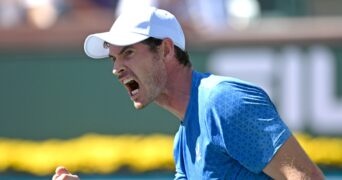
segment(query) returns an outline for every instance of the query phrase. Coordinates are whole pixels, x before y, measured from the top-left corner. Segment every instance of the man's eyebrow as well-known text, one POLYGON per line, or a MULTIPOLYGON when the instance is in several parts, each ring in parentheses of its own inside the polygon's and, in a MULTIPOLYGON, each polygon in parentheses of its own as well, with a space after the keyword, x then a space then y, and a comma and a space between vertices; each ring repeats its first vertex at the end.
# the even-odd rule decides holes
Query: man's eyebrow
MULTIPOLYGON (((118 55, 121 55, 123 53, 125 53, 123 52, 127 50, 127 49, 132 47, 132 45, 128 45, 130 46, 124 46, 120 51, 118 55)), ((110 54, 108 56, 112 58, 114 58, 114 56, 110 54)))
POLYGON ((114 58, 115 58, 113 55, 109 54, 108 56, 113 59, 114 58))
POLYGON ((127 46, 124 46, 119 53, 119 55, 120 55, 129 48, 131 48, 133 46, 131 45, 127 46))

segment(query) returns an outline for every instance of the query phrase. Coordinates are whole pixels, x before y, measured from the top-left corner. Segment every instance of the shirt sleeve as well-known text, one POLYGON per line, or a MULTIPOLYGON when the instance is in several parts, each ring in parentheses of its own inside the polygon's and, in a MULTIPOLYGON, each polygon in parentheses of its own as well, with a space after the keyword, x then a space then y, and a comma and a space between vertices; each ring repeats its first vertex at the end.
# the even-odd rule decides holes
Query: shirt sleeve
POLYGON ((210 107, 208 115, 217 127, 224 147, 229 156, 236 160, 243 166, 253 172, 257 173, 261 172, 284 142, 292 135, 288 128, 281 119, 278 114, 275 107, 266 93, 261 89, 251 85, 238 82, 224 82, 217 85, 210 97, 210 107))

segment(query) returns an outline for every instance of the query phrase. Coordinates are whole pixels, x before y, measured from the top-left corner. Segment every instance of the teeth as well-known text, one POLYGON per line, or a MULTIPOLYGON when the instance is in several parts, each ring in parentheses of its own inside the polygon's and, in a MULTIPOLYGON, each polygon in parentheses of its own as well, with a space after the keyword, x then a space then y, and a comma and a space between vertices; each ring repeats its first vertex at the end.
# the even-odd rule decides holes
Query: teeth
MULTIPOLYGON (((127 78, 129 79, 125 79, 121 82, 124 84, 128 86, 130 85, 127 85, 133 81, 135 80, 132 78, 127 78)), ((139 90, 140 89, 134 89, 136 90, 132 90, 131 92, 129 92, 131 96, 133 96, 137 94, 138 94, 139 90)), ((127 87, 129 91, 130 91, 130 89, 132 88, 128 87, 127 87)))
POLYGON ((137 94, 139 90, 137 89, 131 92, 132 95, 136 95, 137 94))
POLYGON ((132 79, 128 78, 130 79, 125 79, 123 82, 123 84, 126 84, 133 80, 134 79, 132 79))

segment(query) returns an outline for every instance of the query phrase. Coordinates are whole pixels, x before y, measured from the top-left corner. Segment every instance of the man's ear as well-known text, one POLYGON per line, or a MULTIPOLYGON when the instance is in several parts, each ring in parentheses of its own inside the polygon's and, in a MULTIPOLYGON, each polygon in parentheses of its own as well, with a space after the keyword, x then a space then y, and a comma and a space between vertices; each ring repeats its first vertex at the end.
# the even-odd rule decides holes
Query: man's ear
POLYGON ((163 53, 163 57, 166 59, 172 59, 170 58, 174 57, 174 44, 170 38, 165 38, 162 42, 163 53))

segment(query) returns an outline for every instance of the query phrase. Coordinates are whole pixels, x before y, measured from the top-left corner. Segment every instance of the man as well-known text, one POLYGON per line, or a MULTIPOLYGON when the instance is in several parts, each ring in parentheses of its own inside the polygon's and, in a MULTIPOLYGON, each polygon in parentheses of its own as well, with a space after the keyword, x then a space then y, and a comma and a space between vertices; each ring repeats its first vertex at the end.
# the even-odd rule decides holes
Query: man
MULTIPOLYGON (((118 17, 109 32, 99 33, 88 36, 84 46, 86 54, 93 58, 100 58, 111 57, 114 63, 113 73, 127 90, 130 97, 136 109, 141 109, 153 102, 174 114, 181 122, 179 129, 175 137, 174 146, 174 158, 176 166, 175 179, 281 179, 324 179, 323 175, 319 168, 310 160, 279 116, 273 104, 265 92, 255 85, 233 78, 201 73, 193 70, 185 46, 185 38, 181 27, 176 18, 167 11, 151 7, 134 13, 124 13, 118 17)), ((69 173, 65 168, 58 168, 53 179, 78 179, 78 177, 69 173)))

